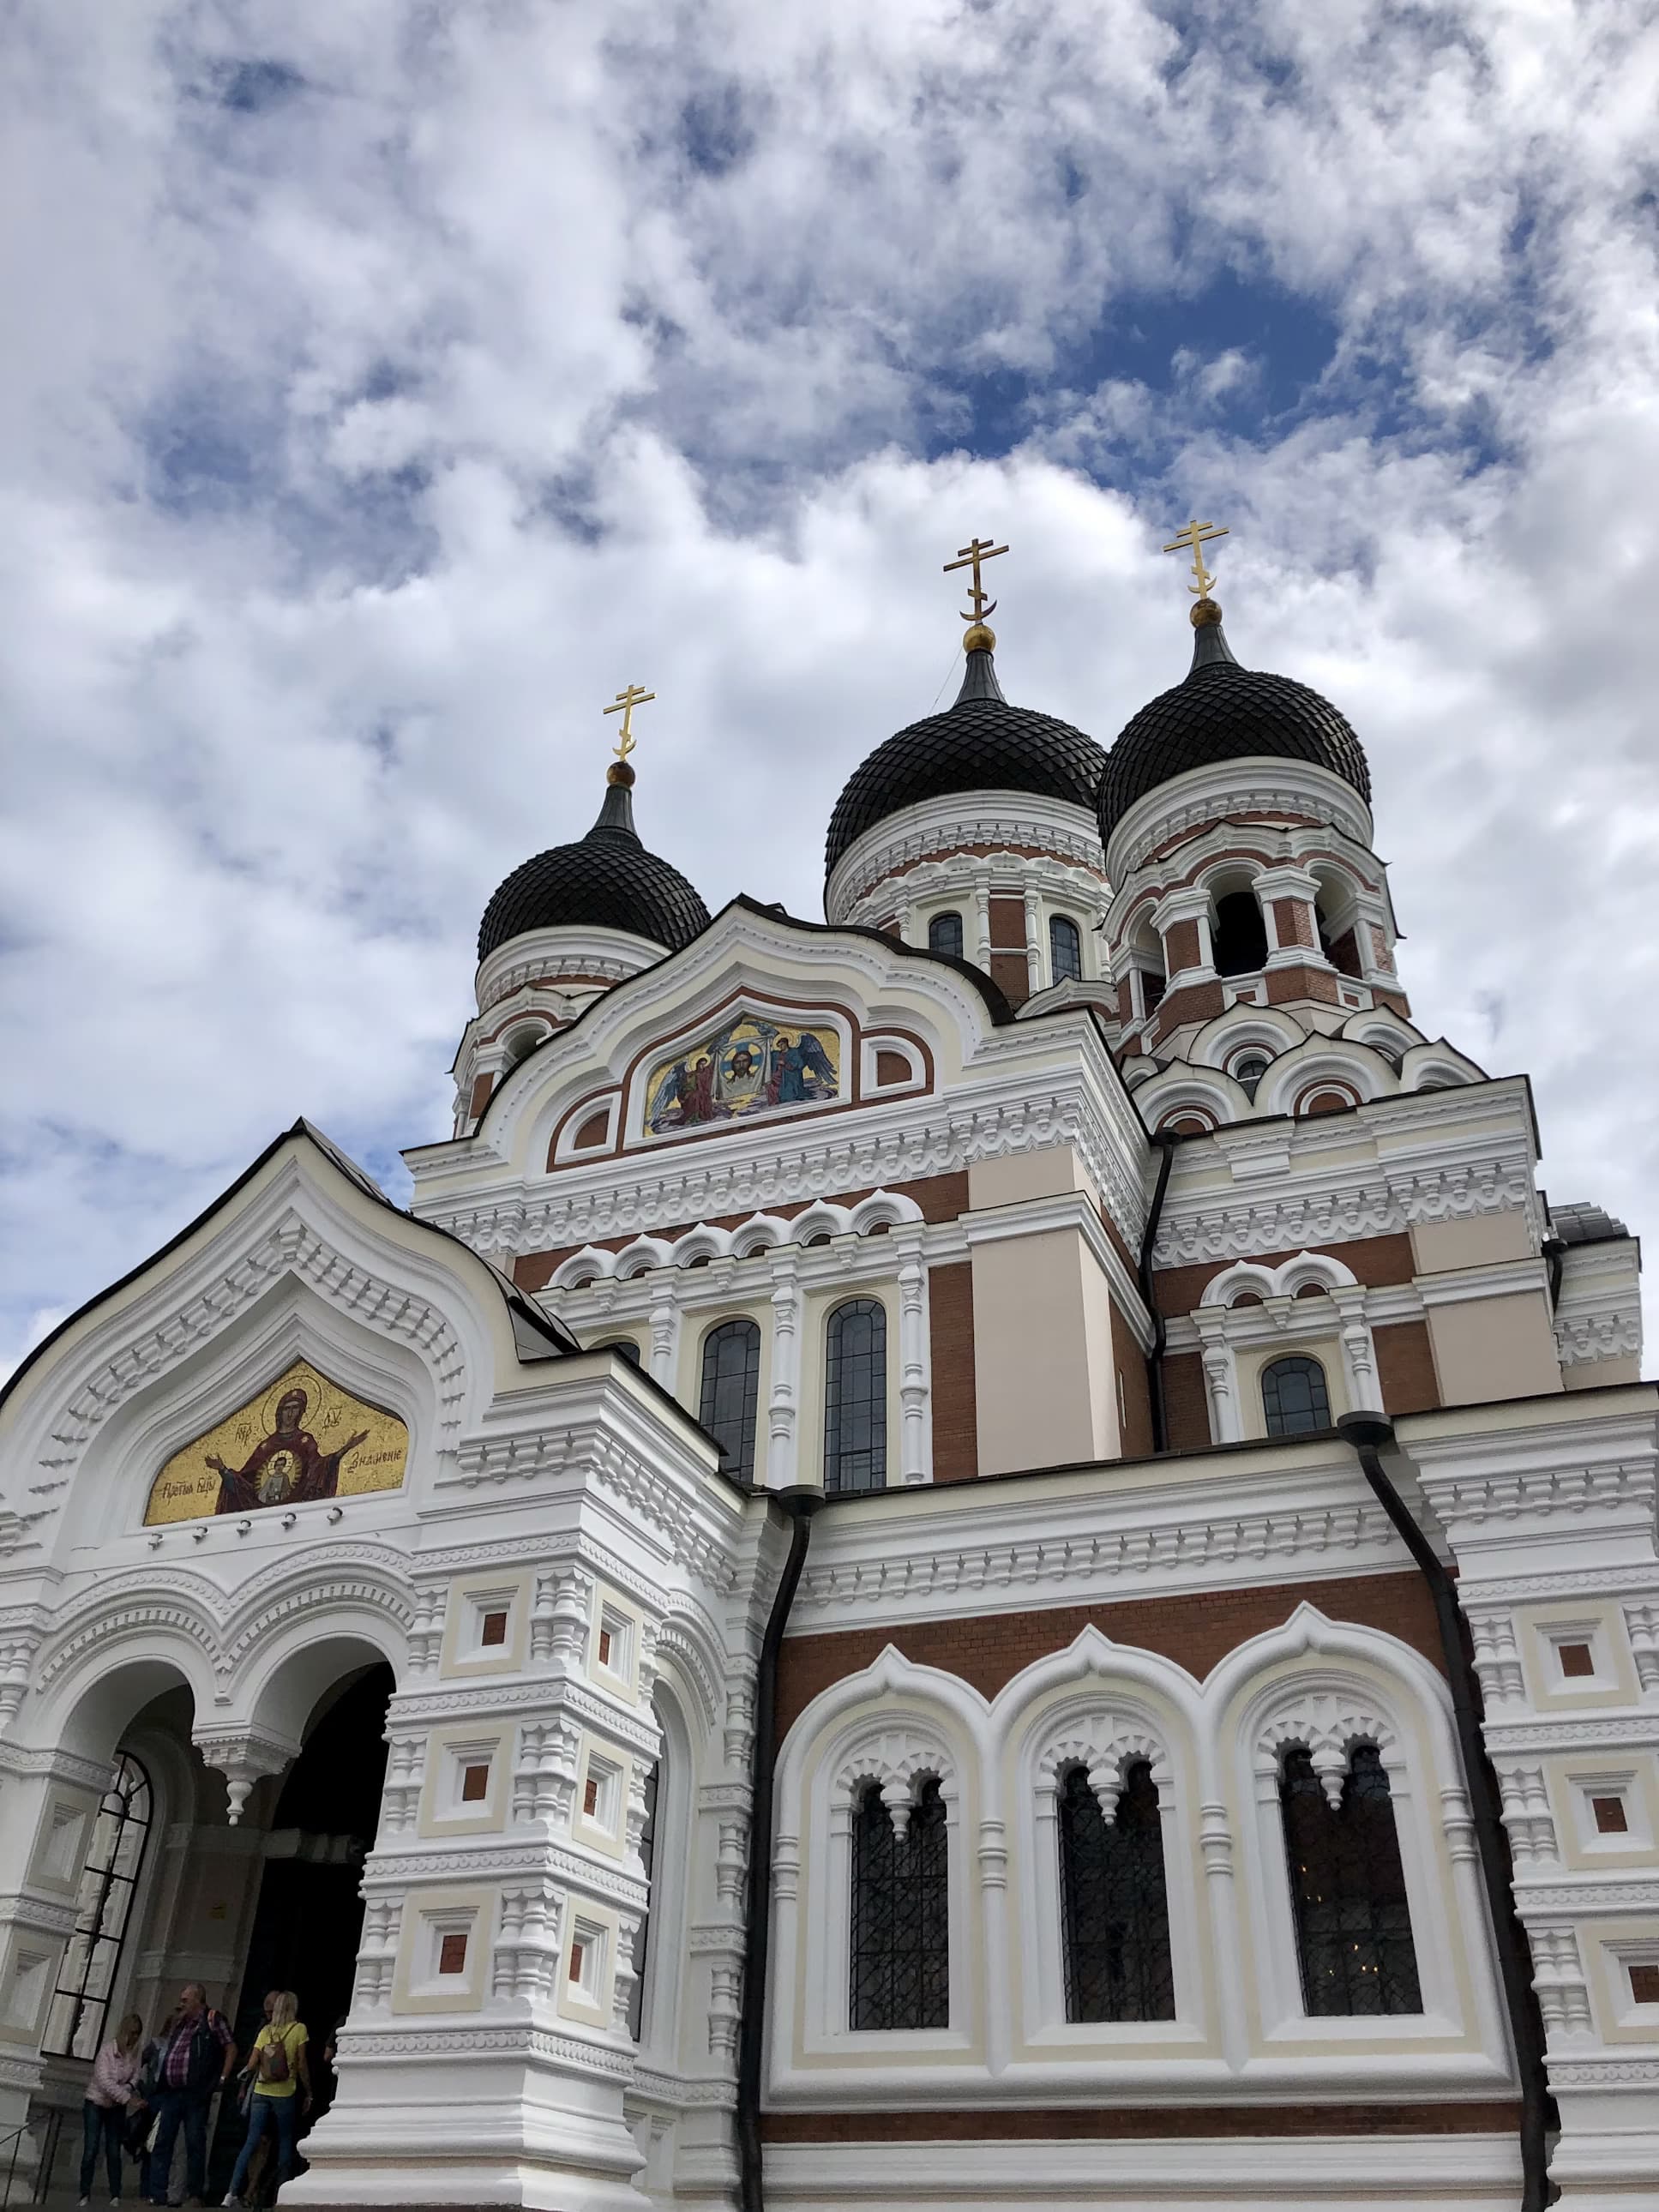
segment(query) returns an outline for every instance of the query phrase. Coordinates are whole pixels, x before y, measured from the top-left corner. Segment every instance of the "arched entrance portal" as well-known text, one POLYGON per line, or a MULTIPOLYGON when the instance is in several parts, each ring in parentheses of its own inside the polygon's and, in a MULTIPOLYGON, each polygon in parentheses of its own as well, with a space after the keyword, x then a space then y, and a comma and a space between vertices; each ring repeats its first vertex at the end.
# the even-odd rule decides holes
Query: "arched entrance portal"
MULTIPOLYGON (((379 1661, 341 1678, 314 1708, 301 1753, 283 1778, 265 1787, 276 1793, 264 1841, 264 1865, 232 2027, 240 2050, 247 2051, 262 2021, 264 1995, 271 1989, 293 1989, 309 2030, 316 2114, 323 2109, 331 2087, 321 2057, 333 2028, 349 2009, 363 1913, 360 1888, 362 1861, 376 1838, 386 1756, 384 1727, 395 1680, 391 1667, 379 1661)), ((210 2179, 216 2183, 227 2172, 241 2140, 242 2121, 228 2100, 215 2147, 210 2179)))

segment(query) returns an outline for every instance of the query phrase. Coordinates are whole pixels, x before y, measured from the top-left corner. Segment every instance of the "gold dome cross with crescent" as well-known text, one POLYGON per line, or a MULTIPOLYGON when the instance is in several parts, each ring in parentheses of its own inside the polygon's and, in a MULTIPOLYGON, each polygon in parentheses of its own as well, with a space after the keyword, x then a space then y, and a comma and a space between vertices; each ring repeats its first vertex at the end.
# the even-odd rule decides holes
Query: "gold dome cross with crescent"
POLYGON ((623 718, 615 753, 617 760, 625 760, 637 744, 631 730, 631 714, 635 707, 654 700, 657 695, 631 683, 617 693, 613 702, 603 710, 606 715, 620 713, 623 718))
POLYGON ((1194 580, 1187 587, 1199 599, 1207 598, 1210 586, 1216 579, 1205 567, 1201 548, 1206 544, 1230 533, 1227 528, 1194 520, 1175 533, 1171 541, 1162 549, 1167 553, 1191 549, 1194 580))

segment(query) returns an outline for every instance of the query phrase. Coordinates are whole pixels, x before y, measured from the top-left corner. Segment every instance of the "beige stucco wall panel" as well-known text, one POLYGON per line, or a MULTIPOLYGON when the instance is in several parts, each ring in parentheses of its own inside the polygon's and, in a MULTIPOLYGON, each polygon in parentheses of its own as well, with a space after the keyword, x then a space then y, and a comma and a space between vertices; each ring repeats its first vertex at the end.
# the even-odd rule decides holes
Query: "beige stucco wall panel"
POLYGON ((1416 1273, 1421 1276, 1531 1257, 1534 1249, 1524 1216, 1517 1208, 1487 1215, 1415 1224, 1410 1231, 1416 1273))
POLYGON ((1079 1231, 1062 1229, 975 1244, 971 1254, 979 1471, 983 1475, 1109 1456, 1115 1443, 1099 1434, 1095 1367, 1101 1369, 1103 1390, 1111 1388, 1109 1316, 1103 1302, 1104 1283, 1079 1231), (1098 1326, 1091 1341, 1085 1278, 1095 1278, 1103 1294, 1098 1326))
POLYGON ((1542 1290, 1429 1305, 1426 1316, 1442 1395, 1448 1404, 1476 1404, 1492 1401, 1559 1393, 1562 1386, 1546 1294, 1542 1290))
POLYGON ((968 1171, 970 1210, 975 1212, 1076 1192, 1094 1193, 1073 1146, 1059 1145, 970 1164, 968 1171))

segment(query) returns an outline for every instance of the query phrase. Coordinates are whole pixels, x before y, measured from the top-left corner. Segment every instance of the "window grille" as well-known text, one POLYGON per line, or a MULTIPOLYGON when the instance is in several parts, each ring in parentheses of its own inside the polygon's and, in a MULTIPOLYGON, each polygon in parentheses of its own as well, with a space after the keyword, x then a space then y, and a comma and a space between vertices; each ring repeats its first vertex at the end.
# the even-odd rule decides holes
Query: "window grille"
POLYGON ((959 959, 963 956, 963 927, 961 914, 952 912, 936 915, 931 919, 928 927, 928 945, 930 951, 959 959))
POLYGON ((1363 1743, 1353 1747, 1339 1808, 1331 1808, 1307 1749, 1293 1746, 1284 1757, 1280 1799, 1296 1922, 1304 2008, 1310 2016, 1415 2014, 1423 2010, 1409 1911, 1389 1779, 1376 1747, 1363 1743))
POLYGON ((924 1782, 902 1837, 898 1833, 878 1784, 869 1784, 854 1814, 851 1917, 851 2025, 855 2030, 940 2029, 950 2025, 947 1831, 946 1811, 937 1779, 924 1782))
POLYGON ((1262 1371, 1261 1389, 1267 1431, 1270 1435, 1297 1435, 1328 1428, 1331 1418, 1325 1375, 1318 1361, 1304 1357, 1291 1357, 1273 1362, 1262 1371))
POLYGON ((1148 2021, 1176 2017, 1165 1879, 1158 1791, 1147 1761, 1128 1766, 1113 1823, 1109 1826, 1082 1766, 1067 1771, 1060 1794, 1059 1827, 1064 1934, 1066 2017, 1071 2021, 1148 2021))
POLYGON ((74 1928, 62 1959, 42 2048, 47 2055, 93 2058, 101 2045, 153 1814, 153 1794, 149 1775, 137 1759, 125 1751, 117 1754, 112 1774, 94 1821, 78 1889, 74 1928))
POLYGON ((1049 927, 1052 981, 1057 983, 1064 980, 1079 980, 1082 975, 1081 940, 1077 924, 1066 917, 1056 915, 1050 918, 1049 927))
POLYGON ((828 1326, 825 1417, 824 1488, 829 1492, 866 1491, 884 1486, 886 1474, 886 1316, 879 1301, 858 1299, 842 1304, 831 1314, 828 1326))
POLYGON ((722 1323, 709 1333, 703 1343, 700 1421, 721 1447, 726 1472, 743 1480, 751 1480, 754 1473, 761 1340, 759 1326, 750 1319, 737 1319, 722 1323))

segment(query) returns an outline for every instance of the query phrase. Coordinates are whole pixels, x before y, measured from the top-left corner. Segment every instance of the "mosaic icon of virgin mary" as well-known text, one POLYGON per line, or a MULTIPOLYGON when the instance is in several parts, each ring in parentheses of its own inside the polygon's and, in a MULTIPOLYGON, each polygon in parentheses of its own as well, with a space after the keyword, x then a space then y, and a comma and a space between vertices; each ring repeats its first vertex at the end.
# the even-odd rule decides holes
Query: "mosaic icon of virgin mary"
POLYGON ((336 1496, 342 1460, 367 1440, 368 1431, 361 1429, 331 1453, 322 1453, 313 1437, 301 1425, 309 1406, 307 1391, 297 1387, 284 1393, 276 1407, 274 1431, 258 1443, 241 1468, 233 1468, 216 1455, 208 1455, 205 1464, 221 1478, 216 1513, 246 1512, 257 1508, 287 1505, 336 1496))

